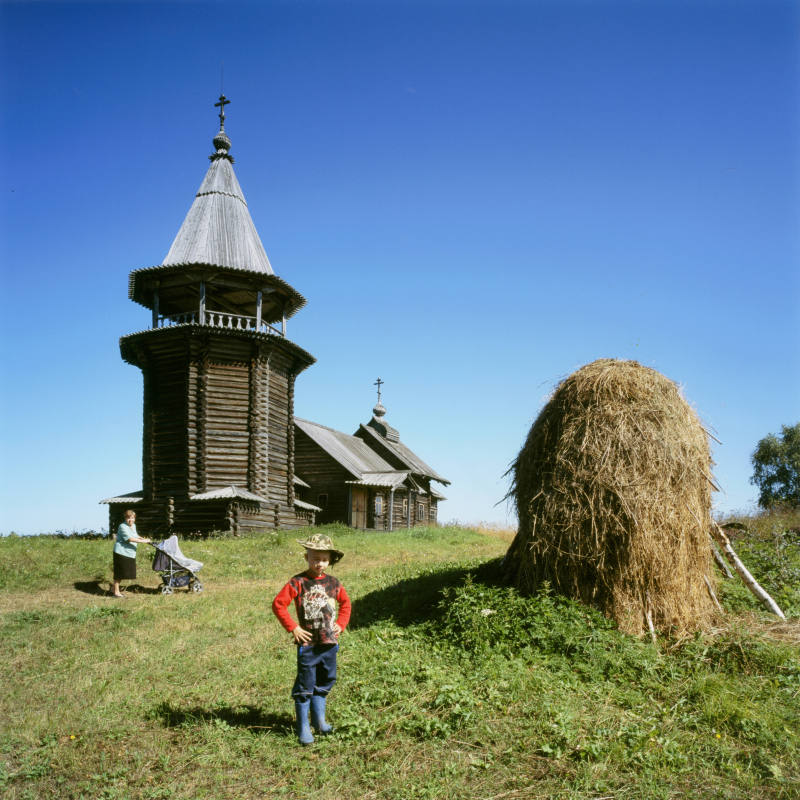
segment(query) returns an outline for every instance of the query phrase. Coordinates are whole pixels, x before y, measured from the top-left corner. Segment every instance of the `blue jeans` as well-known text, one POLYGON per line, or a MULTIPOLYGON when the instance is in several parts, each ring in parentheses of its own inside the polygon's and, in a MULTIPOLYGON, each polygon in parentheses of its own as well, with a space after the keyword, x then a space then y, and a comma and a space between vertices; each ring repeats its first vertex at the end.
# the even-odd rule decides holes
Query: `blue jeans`
POLYGON ((291 694, 295 700, 307 700, 312 694, 326 696, 336 681, 338 643, 330 645, 302 645, 297 647, 297 675, 291 694))

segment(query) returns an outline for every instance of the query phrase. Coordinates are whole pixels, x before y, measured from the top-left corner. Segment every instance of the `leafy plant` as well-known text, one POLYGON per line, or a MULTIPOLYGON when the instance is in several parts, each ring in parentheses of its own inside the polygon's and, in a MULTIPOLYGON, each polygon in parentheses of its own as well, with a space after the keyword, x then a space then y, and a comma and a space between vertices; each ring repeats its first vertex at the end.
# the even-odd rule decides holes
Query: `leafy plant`
POLYGON ((479 657, 490 651, 512 657, 527 651, 561 657, 573 672, 586 680, 620 679, 652 674, 658 659, 651 647, 619 632, 615 624, 597 611, 565 597, 552 594, 547 585, 534 596, 523 596, 516 589, 477 583, 470 574, 461 586, 444 588, 439 606, 441 617, 439 624, 446 639, 479 657))

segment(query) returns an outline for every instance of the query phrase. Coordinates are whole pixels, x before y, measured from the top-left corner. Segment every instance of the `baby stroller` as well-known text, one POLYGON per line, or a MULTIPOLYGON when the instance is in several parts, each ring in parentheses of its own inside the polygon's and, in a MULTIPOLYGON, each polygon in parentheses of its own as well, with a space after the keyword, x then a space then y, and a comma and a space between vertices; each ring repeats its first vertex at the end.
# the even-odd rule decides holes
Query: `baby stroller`
POLYGON ((203 587, 196 574, 202 567, 204 563, 185 557, 182 553, 178 544, 177 536, 173 535, 163 541, 152 545, 156 550, 153 560, 152 567, 153 571, 159 572, 163 582, 161 589, 163 595, 172 595, 175 587, 186 587, 190 591, 198 593, 202 591, 203 587))

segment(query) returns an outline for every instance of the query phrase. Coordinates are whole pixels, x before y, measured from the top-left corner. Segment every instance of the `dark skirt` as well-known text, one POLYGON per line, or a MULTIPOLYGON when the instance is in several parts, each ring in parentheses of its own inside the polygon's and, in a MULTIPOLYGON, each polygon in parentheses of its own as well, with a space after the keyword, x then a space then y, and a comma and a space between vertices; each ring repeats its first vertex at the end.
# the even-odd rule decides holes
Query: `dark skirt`
POLYGON ((113 556, 113 571, 114 581, 127 580, 131 580, 136 578, 136 559, 132 557, 128 557, 114 551, 113 556))

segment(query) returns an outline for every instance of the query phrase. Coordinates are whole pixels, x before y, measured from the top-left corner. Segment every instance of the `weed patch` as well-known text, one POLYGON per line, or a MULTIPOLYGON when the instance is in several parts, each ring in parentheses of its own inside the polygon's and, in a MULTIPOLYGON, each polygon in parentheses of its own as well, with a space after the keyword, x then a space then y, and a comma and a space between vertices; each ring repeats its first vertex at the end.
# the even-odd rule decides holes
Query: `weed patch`
POLYGON ((440 612, 439 627, 444 637, 460 646, 475 657, 481 658, 489 651, 511 657, 526 653, 559 658, 584 680, 626 680, 654 674, 659 657, 652 647, 619 632, 615 623, 597 611, 565 597, 552 594, 547 586, 533 596, 522 596, 515 588, 489 585, 477 582, 472 575, 468 575, 461 586, 444 588, 438 608, 440 612))

